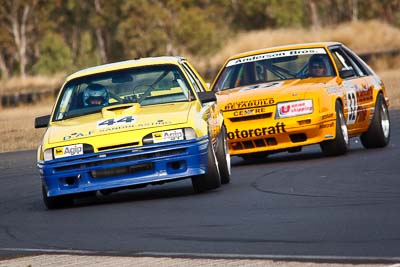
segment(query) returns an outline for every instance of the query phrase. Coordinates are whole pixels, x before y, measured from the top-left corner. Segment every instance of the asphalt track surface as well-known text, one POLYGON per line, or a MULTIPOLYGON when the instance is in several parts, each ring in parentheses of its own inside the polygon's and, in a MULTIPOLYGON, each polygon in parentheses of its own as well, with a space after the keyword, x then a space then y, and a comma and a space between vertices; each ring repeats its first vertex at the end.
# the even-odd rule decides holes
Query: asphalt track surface
POLYGON ((42 253, 61 253, 107 255, 209 257, 287 259, 334 261, 344 260, 400 262, 400 111, 391 109, 391 144, 386 148, 369 150, 363 149, 357 138, 351 140, 351 150, 344 156, 327 158, 323 156, 318 146, 311 146, 298 153, 280 153, 261 161, 247 163, 236 157, 232 158, 232 182, 218 189, 201 194, 194 194, 189 180, 132 190, 124 190, 106 197, 80 199, 70 208, 48 211, 42 203, 39 178, 35 163, 36 151, 23 151, 0 154, 0 258, 42 253))

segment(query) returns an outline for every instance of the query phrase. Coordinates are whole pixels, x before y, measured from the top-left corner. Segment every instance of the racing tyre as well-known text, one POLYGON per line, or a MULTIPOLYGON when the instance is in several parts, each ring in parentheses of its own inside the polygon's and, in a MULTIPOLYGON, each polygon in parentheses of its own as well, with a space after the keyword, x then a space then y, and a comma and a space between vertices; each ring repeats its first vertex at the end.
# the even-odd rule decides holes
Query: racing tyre
POLYGON ((200 193, 205 191, 217 188, 221 186, 221 179, 218 164, 217 158, 212 144, 210 139, 208 146, 208 154, 207 173, 203 175, 196 176, 192 178, 192 184, 193 188, 196 193, 200 193))
POLYGON ((57 209, 65 207, 70 206, 73 204, 73 198, 69 196, 65 196, 49 197, 47 196, 47 192, 44 186, 42 186, 42 191, 43 201, 45 205, 48 209, 57 209))
POLYGON ((228 144, 226 139, 227 135, 225 126, 223 126, 219 135, 217 142, 216 154, 221 180, 221 184, 227 184, 230 182, 231 172, 231 160, 229 152, 228 144))
POLYGON ((390 121, 388 108, 385 100, 382 94, 380 93, 377 98, 374 115, 368 130, 365 133, 361 134, 360 138, 362 145, 366 148, 378 148, 387 146, 390 140, 390 121))
POLYGON ((342 105, 338 100, 335 105, 336 115, 336 135, 335 139, 325 141, 320 144, 322 151, 326 156, 333 156, 342 155, 346 153, 348 149, 349 143, 349 138, 348 131, 345 119, 343 114, 342 105))

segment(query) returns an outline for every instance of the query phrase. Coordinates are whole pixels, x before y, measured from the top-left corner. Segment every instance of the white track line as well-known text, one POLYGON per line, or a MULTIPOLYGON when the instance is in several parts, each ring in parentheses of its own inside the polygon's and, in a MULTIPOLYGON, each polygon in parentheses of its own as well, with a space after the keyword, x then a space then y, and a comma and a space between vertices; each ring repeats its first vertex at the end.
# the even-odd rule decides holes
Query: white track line
MULTIPOLYGON (((129 252, 107 251, 74 250, 72 249, 52 249, 30 248, 0 248, 0 251, 19 252, 51 253, 88 255, 110 255, 152 257, 171 257, 194 258, 223 259, 255 259, 276 260, 309 261, 324 261, 347 262, 386 262, 399 263, 400 261, 400 257, 359 257, 337 256, 329 256, 309 255, 305 256, 299 255, 275 255, 253 254, 226 254, 204 253, 157 252, 129 252)), ((400 267, 400 263, 395 265, 391 265, 391 267, 400 267)))

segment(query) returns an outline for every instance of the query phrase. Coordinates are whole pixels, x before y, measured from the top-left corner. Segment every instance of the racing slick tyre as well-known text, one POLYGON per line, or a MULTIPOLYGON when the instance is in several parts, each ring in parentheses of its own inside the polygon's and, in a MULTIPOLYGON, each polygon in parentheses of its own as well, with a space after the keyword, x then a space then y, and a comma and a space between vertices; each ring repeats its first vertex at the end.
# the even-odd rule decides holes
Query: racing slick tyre
POLYGON ((382 94, 380 93, 377 98, 374 115, 370 125, 366 133, 361 134, 360 138, 362 145, 366 148, 378 148, 387 146, 390 140, 390 121, 388 108, 385 100, 382 94))
POLYGON ((339 101, 336 101, 335 109, 336 111, 336 137, 331 140, 323 141, 320 146, 324 155, 329 156, 333 156, 342 155, 346 153, 348 149, 349 144, 349 140, 348 131, 345 119, 343 114, 342 105, 339 101))
POLYGON ((226 128, 227 127, 223 126, 217 140, 216 157, 217 157, 218 165, 220 173, 221 180, 221 184, 227 184, 230 182, 231 172, 231 162, 228 145, 226 138, 227 138, 226 128))
POLYGON ((208 149, 208 154, 207 173, 198 176, 192 177, 192 184, 193 188, 196 193, 200 193, 205 191, 217 188, 221 186, 221 178, 217 159, 211 140, 209 140, 208 149))
POLYGON ((42 184, 42 191, 43 201, 45 205, 48 209, 57 209, 65 207, 70 206, 73 204, 73 198, 69 196, 65 196, 49 197, 47 196, 47 192, 44 186, 42 184))

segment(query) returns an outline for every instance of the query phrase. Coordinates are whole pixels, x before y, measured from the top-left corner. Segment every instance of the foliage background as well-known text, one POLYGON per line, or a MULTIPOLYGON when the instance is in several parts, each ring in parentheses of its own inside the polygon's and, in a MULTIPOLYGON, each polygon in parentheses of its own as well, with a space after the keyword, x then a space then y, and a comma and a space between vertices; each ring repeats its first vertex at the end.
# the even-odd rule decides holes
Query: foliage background
MULTIPOLYGON (((377 19, 396 28, 400 28, 400 0, 222 0, 88 0, 84 1, 72 0, 0 0, 0 75, 4 81, 16 76, 23 78, 34 75, 50 75, 61 72, 69 73, 85 67, 139 57, 166 55, 180 55, 195 59, 204 68, 208 67, 205 60, 221 53, 229 42, 249 31, 274 30, 283 28, 304 29, 312 32, 325 27, 332 27, 342 23, 377 19)), ((375 42, 380 40, 369 40, 375 42)))

